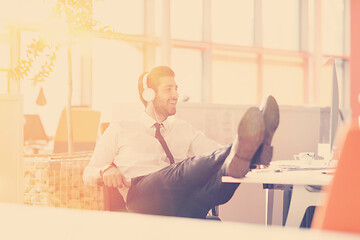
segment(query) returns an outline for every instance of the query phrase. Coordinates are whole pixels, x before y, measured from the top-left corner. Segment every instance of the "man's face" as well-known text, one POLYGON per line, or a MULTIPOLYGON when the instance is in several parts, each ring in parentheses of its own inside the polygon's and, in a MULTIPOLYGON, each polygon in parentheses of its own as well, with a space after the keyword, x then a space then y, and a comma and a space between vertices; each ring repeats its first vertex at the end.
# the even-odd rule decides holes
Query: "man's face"
POLYGON ((159 118, 163 118, 165 119, 169 116, 174 115, 176 112, 176 106, 178 99, 179 96, 177 91, 178 87, 175 82, 174 77, 168 76, 163 76, 165 77, 160 77, 159 79, 161 83, 158 87, 156 92, 156 96, 153 102, 156 113, 157 114, 159 118))

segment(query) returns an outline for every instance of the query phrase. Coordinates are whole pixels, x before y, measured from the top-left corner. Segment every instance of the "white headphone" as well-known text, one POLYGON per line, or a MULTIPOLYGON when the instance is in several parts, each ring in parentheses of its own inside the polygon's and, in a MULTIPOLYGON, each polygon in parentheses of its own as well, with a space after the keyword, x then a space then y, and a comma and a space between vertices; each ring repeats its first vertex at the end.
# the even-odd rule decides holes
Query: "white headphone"
POLYGON ((155 98, 155 92, 152 88, 148 88, 147 84, 147 80, 149 73, 146 73, 143 77, 143 89, 144 89, 142 93, 142 95, 143 99, 147 102, 152 102, 155 98))

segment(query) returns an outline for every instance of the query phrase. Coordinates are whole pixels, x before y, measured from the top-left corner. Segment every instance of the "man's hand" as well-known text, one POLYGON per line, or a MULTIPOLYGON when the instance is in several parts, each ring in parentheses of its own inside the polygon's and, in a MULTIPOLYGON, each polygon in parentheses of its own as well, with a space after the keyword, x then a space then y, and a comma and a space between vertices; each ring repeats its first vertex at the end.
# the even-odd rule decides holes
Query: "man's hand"
POLYGON ((131 183, 126 181, 126 179, 119 169, 113 166, 106 170, 103 174, 103 181, 105 185, 105 186, 112 187, 116 187, 121 188, 125 186, 128 187, 130 187, 131 183))

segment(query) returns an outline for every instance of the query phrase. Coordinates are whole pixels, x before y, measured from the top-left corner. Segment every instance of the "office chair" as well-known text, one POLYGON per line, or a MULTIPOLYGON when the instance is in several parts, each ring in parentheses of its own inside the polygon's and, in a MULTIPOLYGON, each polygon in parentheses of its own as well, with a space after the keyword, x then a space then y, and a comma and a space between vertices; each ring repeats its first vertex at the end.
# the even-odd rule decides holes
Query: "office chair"
MULTIPOLYGON (((72 111, 73 136, 74 150, 75 152, 84 151, 92 151, 95 146, 97 138, 100 119, 100 112, 92 110, 88 108, 84 107, 72 107, 71 111, 72 111)), ((54 139, 54 153, 64 153, 68 152, 68 139, 66 109, 63 109, 59 121, 56 133, 54 139)))
MULTIPOLYGON (((103 195, 104 203, 104 210, 106 211, 127 212, 126 204, 123 197, 120 193, 117 188, 111 187, 103 186, 103 190, 104 196, 103 195)), ((219 206, 215 206, 215 207, 211 209, 206 218, 207 219, 211 220, 215 220, 222 221, 219 217, 219 206)), ((101 134, 103 134, 109 125, 109 122, 105 122, 100 124, 100 130, 101 134)), ((98 184, 103 185, 103 181, 98 184)))
POLYGON ((45 148, 49 141, 49 137, 47 136, 41 120, 39 115, 37 114, 24 114, 24 121, 25 119, 24 128, 24 148, 25 146, 24 152, 27 152, 30 154, 38 154, 40 150, 45 148), (28 150, 32 150, 30 151, 28 152, 28 150))
POLYGON ((107 211, 123 212, 127 212, 126 204, 123 197, 120 193, 117 188, 104 186, 103 188, 104 200, 104 210, 107 211))
POLYGON ((47 136, 41 120, 39 115, 37 114, 24 114, 25 121, 24 128, 24 142, 27 142, 38 141, 38 140, 47 142, 49 140, 48 136, 47 136))
POLYGON ((360 190, 359 186, 360 180, 360 176, 359 172, 360 166, 360 150, 359 146, 360 140, 360 131, 357 119, 352 124, 347 133, 342 146, 338 163, 331 185, 326 189, 327 193, 324 205, 316 209, 312 226, 314 228, 325 230, 339 231, 355 233, 360 233, 360 190))

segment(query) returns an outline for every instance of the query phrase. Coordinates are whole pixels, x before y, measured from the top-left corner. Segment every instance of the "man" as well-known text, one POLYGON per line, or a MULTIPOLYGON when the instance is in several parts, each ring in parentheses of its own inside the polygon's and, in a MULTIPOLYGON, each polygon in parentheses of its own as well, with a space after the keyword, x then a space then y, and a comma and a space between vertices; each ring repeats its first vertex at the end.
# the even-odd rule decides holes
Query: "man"
POLYGON ((184 121, 175 118, 178 95, 174 72, 168 66, 159 66, 140 76, 138 83, 139 96, 145 106, 145 111, 139 118, 132 122, 125 121, 112 123, 97 144, 92 158, 84 173, 84 183, 95 183, 102 179, 105 185, 117 187, 126 199, 126 205, 129 211, 141 213, 199 218, 204 218, 209 210, 215 206, 226 203, 232 196, 238 185, 221 183, 221 176, 230 176, 238 178, 244 177, 252 165, 259 164, 269 164, 272 156, 271 140, 279 122, 279 111, 277 103, 273 97, 268 97, 264 107, 261 111, 255 107, 248 109, 239 123, 237 135, 231 146, 223 147, 213 141, 184 121))

